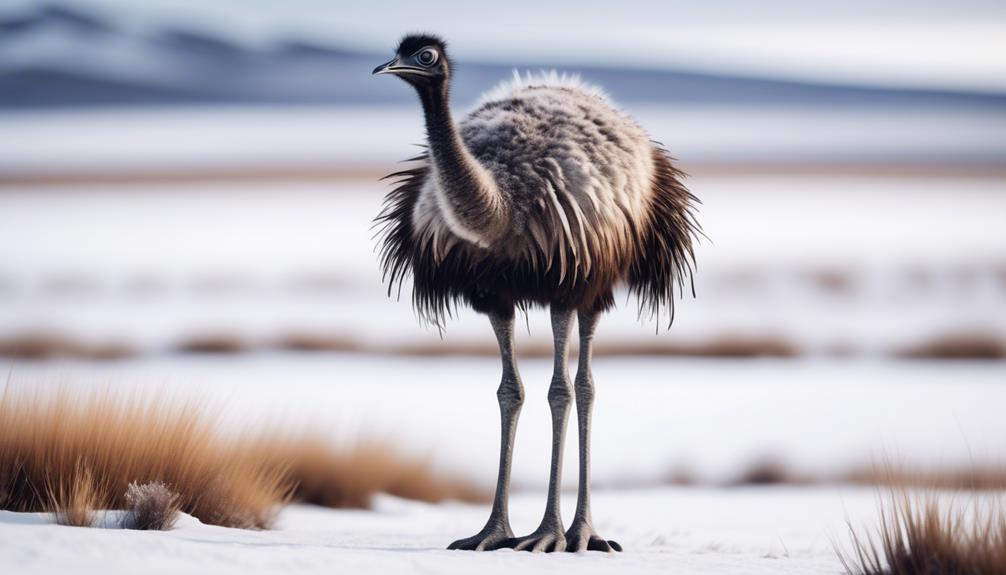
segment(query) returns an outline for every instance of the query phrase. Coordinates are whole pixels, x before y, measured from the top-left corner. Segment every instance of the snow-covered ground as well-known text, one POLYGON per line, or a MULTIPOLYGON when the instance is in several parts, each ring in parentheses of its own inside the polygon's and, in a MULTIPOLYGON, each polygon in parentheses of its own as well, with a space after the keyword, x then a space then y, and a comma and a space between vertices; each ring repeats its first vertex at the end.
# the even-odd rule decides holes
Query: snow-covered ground
MULTIPOLYGON (((383 167, 416 154, 416 144, 426 141, 419 106, 302 107, 240 107, 218 108, 183 107, 0 113, 0 150, 0 176, 78 175, 181 170, 299 168, 353 169, 383 167)), ((821 108, 781 105, 763 107, 637 104, 626 108, 649 132, 688 165, 711 162, 782 163, 788 166, 804 162, 881 164, 886 161, 941 164, 960 161, 999 166, 1006 155, 1006 113, 997 108, 842 107, 823 113, 821 108)))
MULTIPOLYGON (((1001 413, 1006 401, 1006 362, 897 362, 881 360, 700 360, 600 357, 593 366, 597 388, 592 451, 594 482, 604 487, 664 484, 673 477, 687 476, 702 483, 730 483, 759 464, 777 464, 794 475, 830 479, 873 464, 914 465, 937 469, 1006 464, 1006 420, 1001 413)), ((169 355, 110 362, 64 361, 0 363, 3 373, 11 369, 11 386, 75 390, 111 387, 122 392, 155 388, 183 398, 198 397, 218 410, 220 423, 236 430, 271 424, 288 431, 306 430, 328 435, 334 441, 352 441, 357 435, 386 437, 408 454, 431 457, 433 465, 490 489, 494 483, 498 453, 499 417, 495 391, 501 374, 497 358, 395 358, 350 354, 261 353, 233 357, 169 355)), ((550 359, 526 359, 520 365, 527 395, 518 429, 513 475, 517 488, 543 490, 548 475, 551 425, 546 393, 551 374, 550 359)), ((576 434, 567 437, 565 485, 576 488, 576 434)))
MULTIPOLYGON (((403 302, 388 298, 381 283, 371 225, 387 186, 379 183, 291 183, 287 182, 7 188, 0 195, 0 338, 41 331, 82 340, 117 343, 140 351, 170 348, 186 338, 207 334, 227 336, 255 344, 294 334, 344 337, 364 347, 420 343, 434 347, 466 342, 494 345, 484 319, 467 311, 449 325, 442 345, 436 331, 416 325, 405 288, 403 302)), ((676 323, 671 332, 654 335, 654 323, 637 323, 634 302, 619 298, 619 309, 603 318, 598 343, 699 342, 731 337, 778 338, 807 353, 887 353, 947 335, 974 334, 1006 340, 1006 196, 1002 179, 751 176, 741 177, 694 177, 689 186, 704 200, 699 217, 710 239, 698 247, 697 299, 685 298, 677 307, 676 323)), ((546 313, 531 315, 531 339, 541 345, 550 342, 546 313)))
MULTIPOLYGON (((205 526, 187 517, 171 532, 142 532, 57 526, 47 516, 0 512, 0 573, 215 573, 526 573, 574 571, 586 573, 840 573, 832 542, 846 542, 846 519, 857 525, 875 525, 877 496, 873 489, 842 487, 668 487, 669 477, 689 476, 700 482, 730 482, 754 464, 777 462, 797 475, 837 476, 855 466, 887 463, 945 467, 1006 462, 1001 406, 1006 404, 1006 363, 891 362, 880 360, 685 360, 646 358, 598 358, 594 369, 598 387, 593 438, 594 512, 598 532, 623 544, 624 554, 533 556, 508 550, 485 554, 444 551, 446 543, 476 531, 486 519, 487 506, 450 503, 431 505, 380 497, 375 511, 341 511, 293 505, 280 515, 277 530, 260 532, 205 526)), ((352 354, 262 354, 235 356, 156 356, 112 362, 60 361, 15 362, 7 386, 59 390, 114 389, 125 393, 158 388, 177 398, 202 398, 219 413, 220 425, 236 430, 276 423, 279 429, 328 433, 334 442, 375 435, 390 438, 408 455, 429 455, 437 468, 490 487, 495 474, 498 444, 498 415, 495 396, 499 361, 487 358, 383 358, 352 354)), ((528 394, 518 430, 511 507, 514 530, 521 533, 533 531, 543 510, 548 467, 550 427, 546 394, 551 365, 547 359, 529 359, 520 364, 528 394)), ((575 500, 575 437, 567 437, 564 516, 570 518, 575 500)), ((104 526, 115 526, 115 515, 103 519, 104 526)))
MULTIPOLYGON (((508 551, 480 554, 444 552, 444 545, 481 527, 485 506, 428 505, 381 498, 374 512, 337 511, 295 506, 284 511, 275 531, 253 532, 206 526, 188 518, 167 534, 61 527, 42 516, 0 512, 0 573, 229 572, 454 572, 838 573, 832 538, 842 540, 847 516, 857 523, 875 519, 875 491, 844 487, 722 488, 762 464, 802 477, 831 479, 877 463, 942 469, 1005 463, 1006 361, 891 361, 883 356, 945 336, 973 335, 1006 341, 1006 184, 1002 178, 751 175, 692 177, 690 186, 703 201, 700 218, 710 239, 698 248, 697 299, 682 300, 671 333, 653 334, 654 323, 639 325, 631 301, 601 320, 597 345, 711 342, 725 338, 778 339, 806 354, 798 359, 722 360, 598 356, 593 458, 597 528, 627 548, 622 555, 533 557, 508 551), (690 478, 703 487, 667 487, 671 479, 690 478)), ((408 302, 385 297, 369 228, 387 186, 373 182, 242 182, 43 186, 17 185, 11 179, 0 193, 0 340, 39 333, 120 345, 145 353, 115 361, 0 359, 9 386, 67 389, 163 390, 174 396, 203 398, 233 431, 266 424, 327 435, 334 443, 372 435, 389 438, 408 455, 429 456, 436 468, 490 488, 498 456, 497 359, 486 357, 395 357, 391 355, 269 352, 208 356, 162 353, 189 339, 212 334, 256 345, 296 334, 348 339, 364 350, 386 352, 402 346, 494 345, 485 320, 466 310, 440 334, 416 324, 408 302)), ((358 115, 256 110, 208 114, 179 112, 2 118, 0 175, 246 168, 253 165, 367 167, 408 155, 407 142, 420 140, 418 115, 384 117, 386 130, 364 130, 380 111, 357 110, 358 115)), ((819 160, 985 158, 1003 154, 1001 114, 918 119, 906 114, 863 111, 859 118, 737 113, 721 109, 672 116, 641 110, 640 116, 675 152, 701 162, 729 158, 819 160)), ((518 429, 514 468, 513 523, 519 533, 533 530, 542 511, 549 459, 548 358, 520 361, 528 396, 518 429)), ((550 342, 547 316, 535 311, 518 337, 518 348, 550 342)), ((568 437, 564 488, 575 487, 576 438, 568 437)), ((564 496, 565 517, 571 517, 573 496, 564 496)))
MULTIPOLYGON (((669 335, 637 322, 631 302, 603 318, 598 341, 607 342, 699 341, 734 335, 784 338, 809 354, 800 359, 722 360, 598 357, 593 452, 597 528, 626 547, 624 555, 533 557, 508 551, 481 555, 443 551, 449 541, 474 532, 486 518, 484 506, 428 505, 381 498, 375 512, 337 511, 295 506, 285 510, 275 531, 253 532, 204 526, 188 518, 167 534, 62 527, 41 516, 0 512, 0 573, 143 572, 501 572, 528 571, 735 573, 839 573, 830 538, 843 539, 846 515, 856 523, 875 519, 874 490, 842 487, 717 488, 761 464, 777 464, 794 475, 831 479, 872 463, 947 468, 1005 462, 1006 362, 890 361, 880 353, 945 334, 980 333, 1006 338, 1006 284, 1003 180, 992 179, 765 176, 694 178, 690 185, 704 200, 701 218, 712 240, 699 247, 698 299, 684 299, 669 335), (668 480, 685 476, 707 487, 666 487, 668 480), (858 357, 830 357, 836 348, 864 352, 858 357)), ((439 342, 437 332, 416 325, 407 301, 388 300, 383 293, 368 227, 386 187, 363 183, 242 183, 7 188, 0 195, 0 338, 41 331, 161 352, 192 335, 219 333, 259 342, 291 333, 348 335, 364 346, 493 342, 485 320, 465 311, 439 342)), ((334 442, 375 435, 390 438, 408 455, 429 455, 437 468, 489 487, 495 477, 498 445, 497 358, 390 357, 385 355, 265 352, 230 356, 153 353, 122 360, 0 360, 11 387, 160 389, 181 397, 202 397, 234 431, 267 423, 329 435, 334 442)), ((528 358, 520 363, 528 397, 521 417, 514 463, 513 522, 518 532, 533 530, 542 511, 549 458, 550 423, 546 395, 552 362, 528 358)), ((547 317, 533 312, 517 346, 549 341, 547 317)), ((565 488, 575 486, 575 440, 566 445, 565 488)), ((571 517, 573 496, 564 496, 565 517, 571 517)))
MULTIPOLYGON (((0 572, 24 574, 63 573, 216 573, 378 573, 385 575, 404 573, 636 573, 751 573, 836 574, 842 572, 832 542, 847 543, 845 520, 850 519, 856 526, 874 521, 876 496, 870 488, 752 488, 725 490, 694 488, 663 488, 631 491, 600 490, 594 495, 596 527, 604 536, 619 541, 626 550, 620 554, 597 553, 536 555, 508 550, 485 553, 447 551, 443 548, 454 539, 471 534, 484 523, 487 508, 455 504, 429 505, 382 497, 375 511, 339 511, 295 505, 281 513, 277 530, 260 532, 206 526, 187 515, 172 532, 147 532, 58 526, 46 515, 0 512, 0 572)), ((517 494, 511 501, 512 524, 517 532, 530 532, 539 522, 543 500, 536 494, 517 494)), ((572 494, 566 496, 567 517, 571 515, 572 494)), ((114 525, 114 516, 104 522, 114 525)))

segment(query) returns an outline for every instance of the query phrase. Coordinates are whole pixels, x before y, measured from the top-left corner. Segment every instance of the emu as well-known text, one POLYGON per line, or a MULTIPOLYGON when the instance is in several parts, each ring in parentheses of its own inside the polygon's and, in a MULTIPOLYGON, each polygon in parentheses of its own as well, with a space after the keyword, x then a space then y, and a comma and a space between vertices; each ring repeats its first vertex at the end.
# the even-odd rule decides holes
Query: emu
POLYGON ((615 108, 598 88, 555 74, 513 80, 484 95, 475 110, 455 125, 448 102, 453 67, 443 40, 431 35, 410 35, 401 40, 394 58, 372 72, 399 76, 417 91, 423 108, 429 145, 413 167, 387 176, 398 179, 375 222, 381 229, 381 264, 390 292, 411 277, 413 306, 421 319, 439 327, 463 303, 488 316, 498 341, 503 373, 497 393, 502 425, 498 479, 491 514, 484 528, 472 537, 453 542, 448 549, 486 550, 506 547, 534 551, 622 551, 618 543, 601 538, 594 530, 590 506, 590 429, 595 390, 591 370, 592 342, 600 314, 614 305, 613 290, 623 284, 639 298, 640 312, 659 316, 662 306, 673 314, 674 291, 681 292, 694 267, 693 243, 701 232, 693 214, 698 201, 686 188, 666 151, 633 120, 615 108), (538 529, 528 536, 514 537, 507 512, 513 440, 524 394, 514 350, 514 315, 533 306, 549 306, 554 339, 554 371, 548 393, 552 419, 552 452, 546 511, 538 529), (576 513, 568 530, 564 530, 559 504, 565 428, 574 394, 578 422, 579 483, 576 513), (574 313, 578 319, 580 346, 577 372, 572 386, 567 371, 567 348, 574 313))

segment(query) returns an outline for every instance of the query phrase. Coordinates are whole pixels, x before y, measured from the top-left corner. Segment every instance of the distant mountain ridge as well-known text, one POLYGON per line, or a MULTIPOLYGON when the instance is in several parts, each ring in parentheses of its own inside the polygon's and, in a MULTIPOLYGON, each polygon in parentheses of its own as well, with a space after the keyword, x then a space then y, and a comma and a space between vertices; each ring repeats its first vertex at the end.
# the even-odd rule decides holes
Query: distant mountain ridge
MULTIPOLYGON (((370 79, 370 70, 388 55, 356 51, 333 44, 323 44, 296 38, 281 39, 265 47, 251 46, 205 31, 168 26, 152 31, 133 31, 103 15, 51 2, 22 13, 0 15, 0 109, 126 105, 157 105, 211 103, 278 103, 391 104, 411 101, 414 97, 408 89, 390 89, 388 83, 370 79)), ((842 106, 988 106, 1006 109, 1006 95, 814 83, 685 71, 582 66, 563 66, 561 71, 574 73, 605 87, 616 100, 629 103, 842 106)), ((512 66, 462 61, 452 92, 459 105, 473 102, 482 91, 511 76, 513 69, 533 71, 551 66, 523 62, 512 66)))

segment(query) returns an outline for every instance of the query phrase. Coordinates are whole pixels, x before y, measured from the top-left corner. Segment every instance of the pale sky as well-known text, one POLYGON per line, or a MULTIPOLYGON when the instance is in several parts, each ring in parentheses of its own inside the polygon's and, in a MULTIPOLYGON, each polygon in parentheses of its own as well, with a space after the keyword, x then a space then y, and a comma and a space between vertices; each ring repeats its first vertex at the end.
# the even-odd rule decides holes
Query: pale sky
MULTIPOLYGON (((300 36, 350 47, 389 52, 401 34, 415 30, 432 31, 447 37, 457 58, 502 62, 535 62, 548 65, 603 64, 685 68, 792 78, 908 86, 1006 91, 1006 2, 999 0, 818 0, 811 2, 792 0, 710 0, 705 2, 662 0, 551 2, 540 0, 518 0, 492 3, 482 2, 394 0, 342 3, 332 0, 67 0, 65 4, 100 7, 140 28, 173 21, 229 33, 251 41, 268 41, 279 37, 300 36)), ((6 0, 4 10, 35 4, 28 0, 6 0)))

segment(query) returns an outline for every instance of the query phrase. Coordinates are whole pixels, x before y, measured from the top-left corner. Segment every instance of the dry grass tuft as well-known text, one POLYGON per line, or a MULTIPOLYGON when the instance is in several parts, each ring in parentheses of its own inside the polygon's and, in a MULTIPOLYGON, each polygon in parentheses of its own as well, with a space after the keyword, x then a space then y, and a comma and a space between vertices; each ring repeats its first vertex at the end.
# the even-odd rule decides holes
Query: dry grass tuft
POLYGON ((595 355, 602 356, 669 356, 719 358, 745 358, 768 357, 790 358, 798 356, 801 352, 796 346, 783 339, 771 336, 753 337, 729 335, 698 342, 644 342, 619 344, 614 342, 598 343, 595 355))
POLYGON ((95 520, 95 510, 102 508, 103 499, 101 491, 95 482, 93 475, 87 467, 78 462, 71 475, 62 480, 51 481, 47 486, 46 491, 47 499, 46 506, 55 516, 57 523, 64 525, 80 527, 89 527, 93 525, 95 520))
POLYGON ((252 344, 239 337, 221 333, 215 333, 192 337, 180 342, 175 348, 178 353, 199 354, 235 354, 249 351, 254 348, 252 344))
POLYGON ((876 465, 857 469, 841 478, 839 482, 864 485, 880 485, 895 486, 900 488, 917 487, 932 489, 981 491, 1006 489, 1006 466, 972 464, 969 468, 911 469, 900 467, 896 469, 878 468, 876 465))
POLYGON ((262 458, 271 465, 288 469, 290 478, 295 482, 294 500, 327 507, 346 508, 369 508, 374 494, 385 493, 409 499, 436 502, 450 499, 483 503, 489 495, 465 482, 449 478, 437 473, 428 461, 406 459, 387 441, 365 440, 352 447, 336 449, 318 435, 314 437, 262 439, 255 448, 262 458))
POLYGON ((18 334, 0 339, 0 356, 25 359, 42 359, 52 357, 72 357, 101 360, 118 359, 136 354, 134 350, 125 345, 113 342, 86 342, 51 333, 40 332, 18 334))
POLYGON ((351 336, 342 334, 325 334, 301 332, 289 334, 278 339, 274 344, 277 349, 301 352, 359 352, 363 350, 363 346, 351 336))
POLYGON ((226 440, 215 430, 207 413, 192 403, 172 402, 158 395, 115 397, 106 392, 68 393, 15 392, 9 386, 0 398, 0 507, 17 511, 47 511, 55 504, 59 515, 82 508, 127 508, 125 497, 129 483, 163 482, 176 488, 182 508, 206 523, 243 528, 266 528, 293 488, 285 470, 264 464, 242 447, 241 440, 226 440))
POLYGON ((159 481, 140 485, 134 482, 128 486, 124 497, 127 508, 127 512, 123 517, 121 524, 122 528, 141 530, 168 530, 174 525, 178 518, 181 506, 179 495, 159 481))
POLYGON ((809 478, 798 475, 776 458, 770 457, 754 461, 739 474, 729 485, 733 486, 778 485, 785 484, 789 485, 806 484, 812 482, 809 478))
POLYGON ((874 536, 861 536, 850 526, 852 552, 836 549, 846 572, 852 575, 998 575, 1006 572, 1006 514, 1000 496, 973 497, 966 503, 951 499, 942 499, 931 493, 912 495, 907 489, 892 489, 888 500, 881 502, 880 523, 874 536))
POLYGON ((971 333, 958 334, 942 336, 916 346, 896 351, 895 356, 910 359, 969 360, 996 360, 1006 358, 1006 341, 993 334, 971 333))
MULTIPOLYGON (((109 392, 71 393, 66 388, 53 393, 14 391, 10 385, 0 394, 0 509, 55 512, 63 523, 88 526, 96 509, 125 509, 147 516, 182 510, 209 524, 246 528, 268 528, 283 505, 294 499, 325 506, 366 508, 378 491, 431 502, 446 499, 482 501, 485 495, 467 484, 438 475, 427 461, 405 459, 386 442, 368 441, 348 449, 336 449, 318 436, 289 437, 270 430, 250 436, 225 436, 211 423, 217 418, 194 402, 171 401, 154 393, 113 396, 109 392)), ((137 517, 137 526, 149 523, 137 517)))

